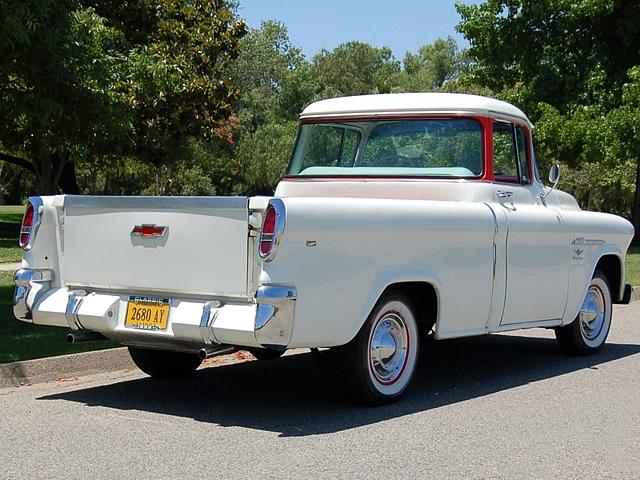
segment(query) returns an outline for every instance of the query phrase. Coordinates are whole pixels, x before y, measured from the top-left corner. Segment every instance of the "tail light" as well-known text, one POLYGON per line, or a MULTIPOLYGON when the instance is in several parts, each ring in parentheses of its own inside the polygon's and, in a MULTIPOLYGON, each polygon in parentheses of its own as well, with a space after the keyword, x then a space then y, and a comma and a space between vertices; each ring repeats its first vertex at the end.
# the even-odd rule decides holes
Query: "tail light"
POLYGON ((269 201, 268 207, 264 215, 260 236, 259 247, 259 255, 267 261, 272 260, 276 254, 284 232, 286 215, 284 204, 280 199, 274 198, 269 201))
POLYGON ((41 219, 43 205, 42 200, 38 197, 31 197, 28 202, 26 210, 24 214, 19 237, 19 246, 26 250, 30 250, 36 235, 41 219))

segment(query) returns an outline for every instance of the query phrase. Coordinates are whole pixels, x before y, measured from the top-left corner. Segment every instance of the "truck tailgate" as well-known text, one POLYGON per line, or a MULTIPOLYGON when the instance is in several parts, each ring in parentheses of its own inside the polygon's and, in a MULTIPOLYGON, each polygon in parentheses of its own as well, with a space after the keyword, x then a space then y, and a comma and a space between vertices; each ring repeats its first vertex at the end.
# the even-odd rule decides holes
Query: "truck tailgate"
POLYGON ((65 285, 144 292, 151 291, 238 297, 248 296, 248 241, 248 199, 244 197, 106 197, 64 196, 64 213, 61 243, 63 254, 63 277, 65 285))

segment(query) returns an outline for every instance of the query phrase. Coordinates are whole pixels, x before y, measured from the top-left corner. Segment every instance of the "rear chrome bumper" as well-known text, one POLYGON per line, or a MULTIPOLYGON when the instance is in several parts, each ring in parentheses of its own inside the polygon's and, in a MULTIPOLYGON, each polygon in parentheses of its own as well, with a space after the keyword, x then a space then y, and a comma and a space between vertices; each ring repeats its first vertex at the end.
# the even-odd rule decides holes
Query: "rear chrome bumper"
POLYGON ((23 269, 15 274, 14 313, 18 319, 39 324, 66 327, 79 332, 96 332, 127 345, 173 350, 199 352, 202 348, 215 350, 220 345, 255 347, 285 350, 291 341, 293 330, 296 289, 290 286, 264 285, 259 288, 254 299, 225 299, 201 300, 175 297, 171 299, 170 317, 167 330, 141 330, 123 326, 130 293, 78 290, 63 288, 51 288, 51 272, 23 269))
POLYGON ((48 270, 19 269, 14 275, 15 288, 13 298, 13 311, 16 318, 23 321, 32 322, 32 308, 36 303, 41 294, 49 289, 52 278, 52 272, 48 270))

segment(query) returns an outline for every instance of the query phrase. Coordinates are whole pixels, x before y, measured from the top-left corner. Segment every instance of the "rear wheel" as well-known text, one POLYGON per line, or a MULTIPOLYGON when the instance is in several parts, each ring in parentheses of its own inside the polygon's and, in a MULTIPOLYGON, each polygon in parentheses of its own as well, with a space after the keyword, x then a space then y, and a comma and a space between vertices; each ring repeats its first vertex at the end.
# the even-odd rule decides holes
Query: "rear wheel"
POLYGON ((564 352, 575 355, 586 355, 594 353, 601 349, 604 344, 610 330, 612 313, 612 302, 610 288, 606 278, 601 272, 596 271, 589 285, 579 312, 576 318, 571 324, 555 329, 557 341, 560 347, 564 352))
POLYGON ((349 382, 357 398, 365 403, 375 405, 388 403, 398 400, 408 387, 416 366, 419 347, 418 324, 411 303, 403 294, 391 293, 381 298, 358 334, 345 348, 345 358, 349 382))
POLYGON ((140 370, 152 377, 165 379, 185 377, 194 372, 200 365, 202 361, 196 354, 168 351, 148 349, 133 347, 128 347, 132 360, 140 370))

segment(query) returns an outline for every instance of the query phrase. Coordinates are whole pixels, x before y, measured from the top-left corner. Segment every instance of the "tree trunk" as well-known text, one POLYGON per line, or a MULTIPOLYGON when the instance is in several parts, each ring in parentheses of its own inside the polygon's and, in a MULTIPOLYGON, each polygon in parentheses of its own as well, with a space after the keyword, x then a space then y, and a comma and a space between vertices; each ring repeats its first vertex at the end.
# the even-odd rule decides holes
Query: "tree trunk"
POLYGON ((74 194, 76 195, 81 193, 77 180, 75 166, 75 162, 71 161, 67 161, 62 169, 58 184, 63 193, 68 194, 74 194))
POLYGON ((38 160, 36 171, 37 187, 37 194, 42 195, 52 195, 58 192, 53 182, 52 155, 48 152, 44 152, 38 160))
POLYGON ((64 193, 73 194, 80 194, 80 189, 77 182, 75 167, 75 163, 70 159, 70 152, 55 152, 43 151, 38 158, 31 161, 5 153, 0 152, 0 159, 24 168, 34 174, 36 178, 37 195, 50 195, 58 193, 59 189, 64 193))

